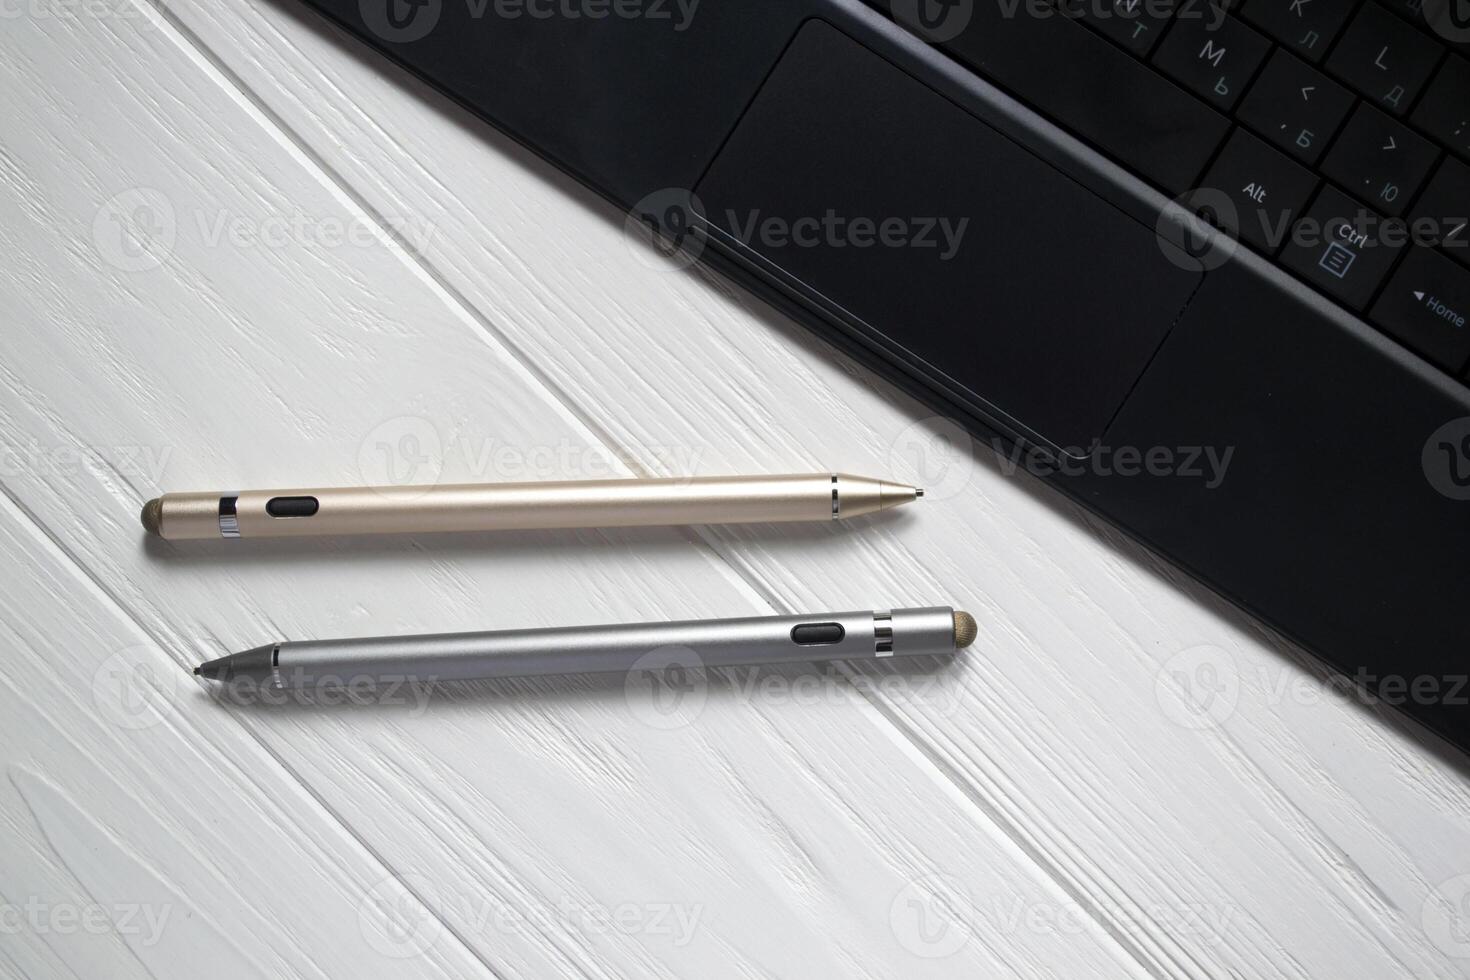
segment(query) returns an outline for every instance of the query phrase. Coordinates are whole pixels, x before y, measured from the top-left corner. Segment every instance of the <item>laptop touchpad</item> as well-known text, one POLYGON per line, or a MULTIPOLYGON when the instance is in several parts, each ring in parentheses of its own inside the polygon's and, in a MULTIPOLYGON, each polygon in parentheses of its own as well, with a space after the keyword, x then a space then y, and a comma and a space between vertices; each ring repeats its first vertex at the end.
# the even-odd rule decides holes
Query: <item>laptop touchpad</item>
POLYGON ((1085 446, 1100 436, 1198 285, 1202 274, 1167 259, 1152 229, 1130 217, 966 111, 826 23, 806 23, 696 190, 708 220, 915 357, 1045 440, 1062 447, 1085 446))

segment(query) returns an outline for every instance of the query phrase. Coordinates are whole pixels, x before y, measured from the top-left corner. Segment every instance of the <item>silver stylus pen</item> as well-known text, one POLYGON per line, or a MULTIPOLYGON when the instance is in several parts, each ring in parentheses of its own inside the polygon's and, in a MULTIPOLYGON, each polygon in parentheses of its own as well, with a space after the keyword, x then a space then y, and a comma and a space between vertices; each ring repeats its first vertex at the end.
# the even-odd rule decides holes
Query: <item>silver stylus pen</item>
POLYGON ((708 667, 949 654, 972 643, 978 631, 972 616, 948 606, 736 619, 272 643, 201 664, 194 673, 213 680, 266 682, 285 687, 388 681, 426 682, 589 672, 629 672, 647 655, 667 650, 684 667, 708 667))

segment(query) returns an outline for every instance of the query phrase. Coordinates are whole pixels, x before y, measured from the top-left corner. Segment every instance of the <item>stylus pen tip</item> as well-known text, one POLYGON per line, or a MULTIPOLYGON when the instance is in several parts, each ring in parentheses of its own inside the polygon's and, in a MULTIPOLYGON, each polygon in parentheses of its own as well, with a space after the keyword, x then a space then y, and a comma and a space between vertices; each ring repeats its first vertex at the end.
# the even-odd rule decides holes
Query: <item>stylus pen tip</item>
POLYGON ((148 533, 155 535, 161 535, 162 507, 162 501, 157 497, 146 502, 141 512, 141 521, 143 526, 148 533))
POLYGON ((978 636, 978 625, 972 614, 957 610, 952 613, 953 619, 954 640, 956 649, 962 649, 971 645, 978 636))

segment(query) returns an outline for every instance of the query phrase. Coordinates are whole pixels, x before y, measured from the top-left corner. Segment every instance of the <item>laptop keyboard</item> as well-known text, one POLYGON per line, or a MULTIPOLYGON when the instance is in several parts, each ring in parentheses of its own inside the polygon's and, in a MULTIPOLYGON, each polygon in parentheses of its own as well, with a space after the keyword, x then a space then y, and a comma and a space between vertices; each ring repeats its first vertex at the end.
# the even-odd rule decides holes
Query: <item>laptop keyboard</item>
MULTIPOLYGON (((1470 378, 1470 21, 1470 0, 1235 0, 1227 11, 1207 0, 972 0, 915 0, 926 16, 920 28, 950 55, 1339 302, 1453 376, 1470 378)), ((889 13, 889 0, 868 0, 889 13)))

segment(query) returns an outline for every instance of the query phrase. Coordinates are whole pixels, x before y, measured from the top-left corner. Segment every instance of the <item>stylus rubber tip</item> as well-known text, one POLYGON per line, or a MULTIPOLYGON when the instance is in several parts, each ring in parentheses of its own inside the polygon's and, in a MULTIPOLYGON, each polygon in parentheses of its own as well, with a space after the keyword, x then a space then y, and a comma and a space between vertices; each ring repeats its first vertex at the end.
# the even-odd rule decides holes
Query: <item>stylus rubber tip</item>
POLYGON ((148 501, 143 507, 141 513, 141 522, 147 532, 158 536, 161 532, 162 506, 160 498, 155 498, 148 501))
POLYGON ((953 615, 954 639, 956 649, 966 648, 974 642, 978 635, 978 627, 976 621, 969 613, 962 611, 955 611, 953 615))

